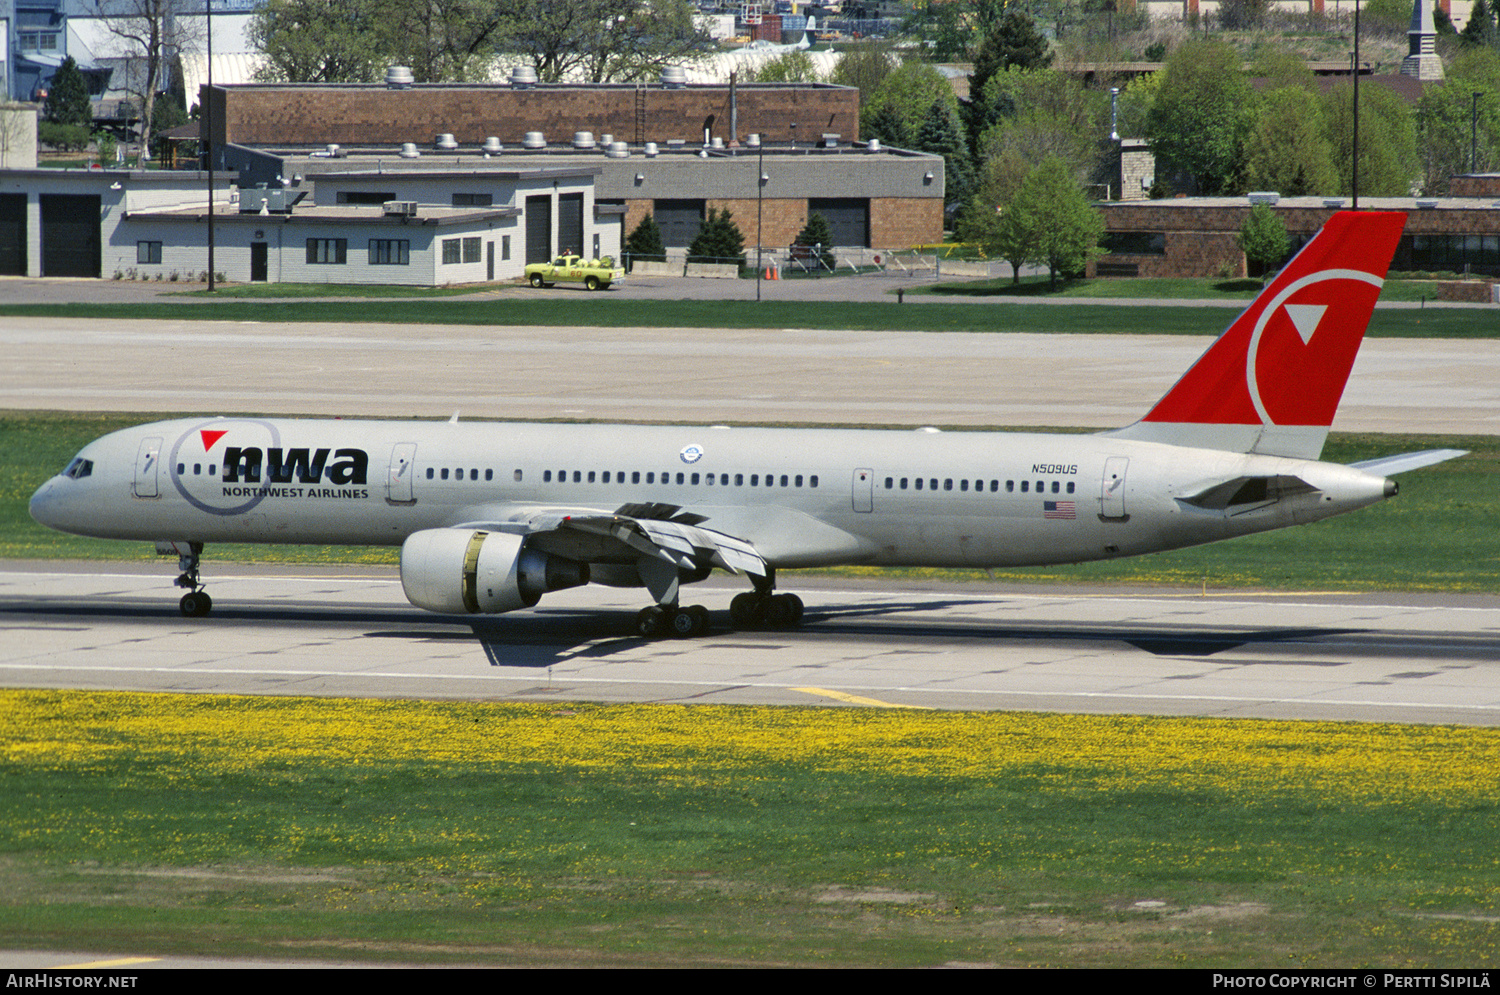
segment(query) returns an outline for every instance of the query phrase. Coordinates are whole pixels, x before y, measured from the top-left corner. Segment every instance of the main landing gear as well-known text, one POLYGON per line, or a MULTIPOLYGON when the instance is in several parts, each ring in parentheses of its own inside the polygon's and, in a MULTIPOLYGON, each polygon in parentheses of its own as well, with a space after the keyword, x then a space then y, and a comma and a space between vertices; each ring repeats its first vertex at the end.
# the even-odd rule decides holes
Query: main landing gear
MULTIPOLYGON (((800 625, 804 610, 803 602, 796 594, 774 594, 774 572, 769 572, 766 578, 755 578, 756 590, 737 595, 730 603, 730 617, 733 627, 740 630, 757 628, 790 629, 800 625)), ((645 639, 665 637, 688 638, 699 636, 706 630, 708 613, 702 605, 680 607, 675 604, 660 604, 641 609, 636 618, 636 632, 645 639)))
POLYGON ((173 542, 158 544, 158 551, 165 553, 178 552, 178 563, 181 574, 174 582, 177 587, 189 589, 181 599, 179 604, 182 614, 189 617, 202 617, 208 615, 212 608, 212 599, 203 588, 199 575, 199 565, 203 544, 197 542, 189 543, 173 542))

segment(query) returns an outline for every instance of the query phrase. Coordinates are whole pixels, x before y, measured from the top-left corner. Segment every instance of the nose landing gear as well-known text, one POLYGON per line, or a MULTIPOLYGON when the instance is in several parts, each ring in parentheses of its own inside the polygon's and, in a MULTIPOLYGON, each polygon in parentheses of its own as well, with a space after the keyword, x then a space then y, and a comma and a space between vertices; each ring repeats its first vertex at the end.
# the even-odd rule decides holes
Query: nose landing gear
POLYGON ((159 542, 156 547, 158 553, 165 555, 177 554, 180 574, 175 581, 175 586, 188 589, 188 593, 181 598, 179 605, 182 614, 188 617, 204 617, 212 610, 212 599, 203 588, 199 575, 199 565, 203 544, 198 542, 159 542))

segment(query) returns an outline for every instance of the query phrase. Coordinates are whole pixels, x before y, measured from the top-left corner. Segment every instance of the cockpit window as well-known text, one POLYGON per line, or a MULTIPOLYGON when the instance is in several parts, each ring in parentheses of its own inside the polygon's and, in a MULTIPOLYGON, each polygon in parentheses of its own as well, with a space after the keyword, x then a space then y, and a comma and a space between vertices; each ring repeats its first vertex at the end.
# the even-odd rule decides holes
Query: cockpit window
POLYGON ((76 456, 64 470, 62 475, 71 479, 81 479, 92 475, 93 461, 76 456))

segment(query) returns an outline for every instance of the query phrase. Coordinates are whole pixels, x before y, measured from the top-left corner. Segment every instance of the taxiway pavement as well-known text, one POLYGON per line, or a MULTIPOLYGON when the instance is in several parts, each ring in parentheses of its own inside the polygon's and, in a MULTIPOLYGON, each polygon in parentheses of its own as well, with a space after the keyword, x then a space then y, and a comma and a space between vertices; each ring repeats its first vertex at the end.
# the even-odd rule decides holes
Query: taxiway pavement
POLYGON ((211 577, 216 606, 208 619, 181 618, 167 567, 27 563, 0 565, 0 685, 214 693, 337 695, 547 701, 571 700, 897 706, 948 709, 1010 709, 1500 725, 1500 597, 1474 596, 1124 592, 1095 589, 1000 589, 988 584, 924 584, 786 575, 782 582, 808 602, 804 626, 793 632, 729 630, 726 604, 741 586, 711 581, 690 591, 712 611, 709 634, 691 640, 642 640, 631 629, 641 592, 592 587, 550 594, 535 610, 488 617, 433 616, 408 606, 391 569, 226 566, 211 577))

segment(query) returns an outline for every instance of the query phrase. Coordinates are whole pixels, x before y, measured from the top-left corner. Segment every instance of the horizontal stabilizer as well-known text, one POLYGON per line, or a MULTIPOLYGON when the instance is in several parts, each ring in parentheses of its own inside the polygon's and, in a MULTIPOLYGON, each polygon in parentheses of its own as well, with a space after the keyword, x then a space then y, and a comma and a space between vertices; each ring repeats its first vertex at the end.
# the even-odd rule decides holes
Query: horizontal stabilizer
POLYGON ((1452 449, 1437 449, 1396 455, 1348 464, 1353 468, 1385 476, 1411 471, 1467 455, 1468 451, 1452 449))

